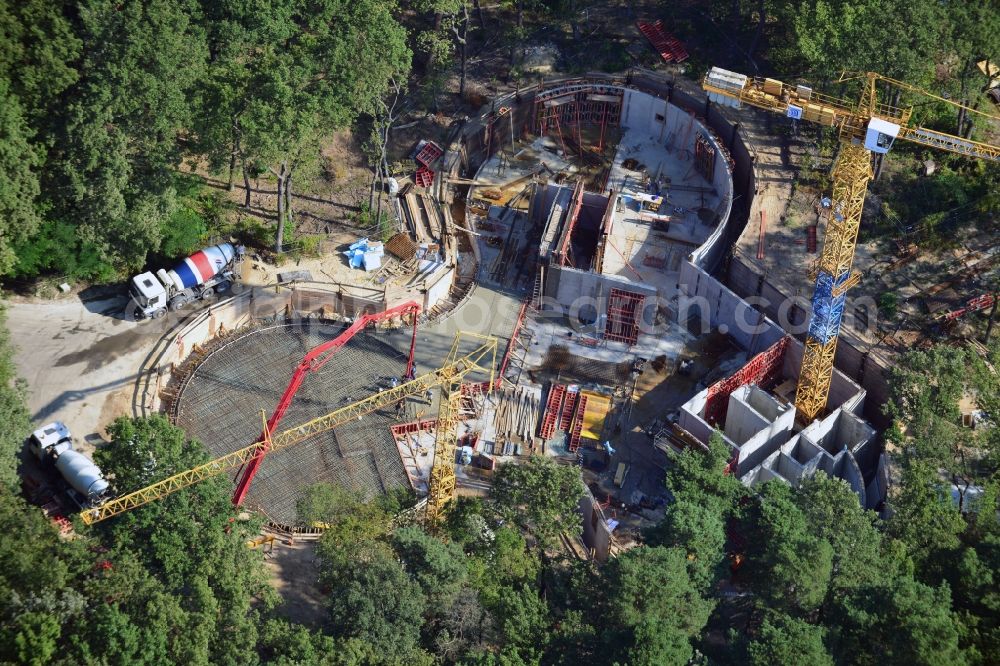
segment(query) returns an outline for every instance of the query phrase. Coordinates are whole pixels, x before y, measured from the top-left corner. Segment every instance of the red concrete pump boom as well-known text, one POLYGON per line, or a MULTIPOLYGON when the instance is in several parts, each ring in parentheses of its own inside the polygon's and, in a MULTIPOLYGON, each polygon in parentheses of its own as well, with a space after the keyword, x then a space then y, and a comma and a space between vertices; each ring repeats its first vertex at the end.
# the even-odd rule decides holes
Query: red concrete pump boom
MULTIPOLYGON (((414 354, 417 326, 417 317, 422 307, 417 303, 413 301, 373 314, 366 314, 356 319, 350 326, 334 339, 321 344, 309 351, 298 365, 267 424, 267 431, 260 436, 257 441, 266 441, 266 432, 273 432, 290 406, 307 373, 319 370, 332 358, 335 352, 346 344, 354 335, 363 330, 369 325, 395 317, 410 315, 413 321, 411 341, 405 380, 412 379, 414 374, 414 354)), ((235 506, 241 505, 267 451, 266 446, 238 472, 238 482, 232 501, 235 506)))

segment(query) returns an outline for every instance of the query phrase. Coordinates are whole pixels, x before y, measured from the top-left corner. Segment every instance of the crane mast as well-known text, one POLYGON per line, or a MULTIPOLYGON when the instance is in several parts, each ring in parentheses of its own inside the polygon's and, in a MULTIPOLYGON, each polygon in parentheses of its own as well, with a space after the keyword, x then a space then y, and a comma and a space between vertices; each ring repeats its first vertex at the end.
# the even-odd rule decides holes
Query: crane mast
MULTIPOLYGON (((907 84, 873 73, 841 76, 841 82, 861 78, 863 87, 859 100, 855 103, 817 93, 807 86, 786 84, 771 78, 756 78, 714 67, 708 73, 701 84, 711 101, 736 108, 743 103, 798 119, 838 129, 841 146, 833 174, 832 201, 821 255, 816 265, 811 317, 809 323, 795 401, 797 415, 804 423, 813 420, 826 408, 832 376, 837 345, 848 290, 860 281, 852 267, 867 187, 872 178, 871 155, 888 153, 897 138, 963 155, 1000 162, 1000 147, 910 125, 912 110, 880 103, 876 92, 879 83, 907 90, 956 106, 962 106, 907 84)), ((992 115, 963 107, 973 113, 996 120, 992 115)))

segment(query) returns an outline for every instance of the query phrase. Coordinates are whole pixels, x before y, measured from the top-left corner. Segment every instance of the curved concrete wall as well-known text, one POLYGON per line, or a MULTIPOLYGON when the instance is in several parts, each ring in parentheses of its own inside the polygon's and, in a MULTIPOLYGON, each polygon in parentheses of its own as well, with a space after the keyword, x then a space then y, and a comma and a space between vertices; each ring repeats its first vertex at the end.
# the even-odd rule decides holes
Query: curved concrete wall
POLYGON ((289 285, 274 285, 252 288, 199 311, 180 321, 161 338, 147 356, 137 374, 133 389, 132 408, 134 416, 145 416, 163 410, 164 401, 173 398, 173 385, 184 379, 176 372, 185 367, 188 357, 215 339, 229 335, 257 321, 283 317, 293 319, 320 318, 333 320, 343 318, 349 319, 366 312, 382 312, 387 308, 380 290, 367 291, 343 285, 315 282, 302 282, 289 285))

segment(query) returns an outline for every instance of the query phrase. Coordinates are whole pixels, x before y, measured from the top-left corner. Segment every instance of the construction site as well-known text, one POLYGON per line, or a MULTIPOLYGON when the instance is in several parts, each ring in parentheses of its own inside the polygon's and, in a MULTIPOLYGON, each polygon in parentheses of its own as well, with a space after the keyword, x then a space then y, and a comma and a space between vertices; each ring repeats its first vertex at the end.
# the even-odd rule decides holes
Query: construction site
MULTIPOLYGON (((269 529, 286 534, 316 533, 297 516, 297 503, 319 481, 349 488, 368 498, 398 489, 411 489, 432 524, 457 494, 486 494, 496 465, 540 454, 580 468, 589 491, 580 501, 584 538, 563 544, 578 557, 604 560, 638 540, 639 528, 658 522, 669 499, 663 481, 671 451, 705 448, 716 430, 732 453, 729 471, 748 486, 775 479, 794 485, 818 471, 846 480, 866 508, 881 509, 892 474, 879 437, 888 358, 842 321, 855 305, 846 292, 866 279, 853 266, 871 154, 882 154, 896 137, 982 159, 998 160, 1000 149, 908 126, 908 111, 875 104, 872 79, 860 104, 827 98, 808 89, 713 68, 699 91, 683 90, 669 77, 635 69, 626 78, 600 74, 552 81, 494 100, 454 130, 445 145, 420 140, 411 151, 413 173, 391 186, 397 225, 385 242, 363 238, 314 266, 254 287, 252 266, 242 269, 249 289, 217 302, 164 333, 137 372, 132 411, 140 415, 160 410, 207 447, 216 460, 126 495, 105 498, 83 514, 87 522, 103 521, 216 474, 227 473, 235 479, 234 503, 264 515, 269 529), (811 278, 802 261, 785 260, 787 235, 765 231, 775 205, 792 206, 762 181, 763 159, 739 119, 743 105, 841 129, 843 144, 830 195, 820 203, 802 255, 818 254, 811 278), (776 276, 794 285, 790 299, 776 276)), ((982 248, 955 279, 982 279, 997 252, 982 248)), ((963 307, 970 312, 987 309, 994 302, 984 297, 963 307)))

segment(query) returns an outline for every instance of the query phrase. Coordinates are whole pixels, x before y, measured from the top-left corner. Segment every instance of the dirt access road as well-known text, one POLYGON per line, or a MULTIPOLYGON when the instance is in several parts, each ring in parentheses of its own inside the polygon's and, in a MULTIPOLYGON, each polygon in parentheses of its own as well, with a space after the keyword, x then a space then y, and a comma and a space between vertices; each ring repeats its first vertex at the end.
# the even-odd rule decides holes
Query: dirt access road
POLYGON ((104 429, 116 416, 129 415, 134 381, 143 360, 163 333, 177 321, 171 317, 139 323, 123 320, 122 314, 127 298, 118 297, 83 300, 77 294, 52 301, 7 303, 7 324, 15 350, 14 359, 19 375, 28 382, 28 404, 33 421, 39 426, 57 419, 65 422, 87 450, 104 436, 104 429))

